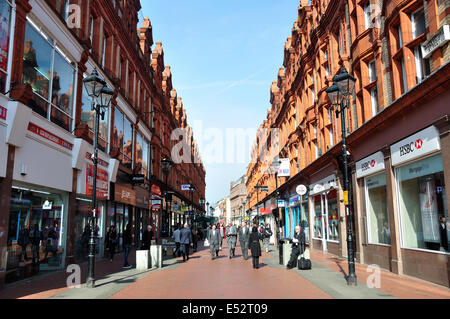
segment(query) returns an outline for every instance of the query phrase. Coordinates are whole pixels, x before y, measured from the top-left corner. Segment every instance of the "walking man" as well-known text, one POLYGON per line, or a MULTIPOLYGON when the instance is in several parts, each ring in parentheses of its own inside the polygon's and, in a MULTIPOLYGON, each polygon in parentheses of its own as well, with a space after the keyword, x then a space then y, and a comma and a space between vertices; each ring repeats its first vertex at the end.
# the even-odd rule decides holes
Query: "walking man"
POLYGON ((229 249, 229 257, 230 259, 235 256, 235 250, 237 239, 237 228, 230 222, 227 228, 226 229, 227 241, 229 249))
POLYGON ((239 239, 242 251, 243 257, 246 261, 248 258, 248 251, 249 245, 250 231, 248 227, 246 222, 242 222, 242 226, 239 231, 239 239))
POLYGON ((183 262, 190 259, 189 258, 190 244, 193 242, 192 233, 190 229, 188 223, 184 224, 184 228, 180 231, 180 240, 181 250, 183 257, 183 262))
POLYGON ((176 257, 180 257, 181 254, 180 249, 180 228, 177 224, 177 226, 173 234, 174 242, 175 240, 176 249, 174 254, 176 257))
POLYGON ((216 229, 216 224, 212 224, 212 229, 209 230, 207 234, 207 238, 210 244, 211 254, 211 259, 214 260, 216 256, 217 257, 218 257, 219 249, 219 245, 221 241, 221 236, 220 231, 216 229))
POLYGON ((122 268, 129 269, 133 267, 128 263, 128 257, 131 249, 132 241, 132 235, 131 224, 128 223, 124 232, 123 237, 123 245, 125 250, 124 255, 124 267, 122 268))

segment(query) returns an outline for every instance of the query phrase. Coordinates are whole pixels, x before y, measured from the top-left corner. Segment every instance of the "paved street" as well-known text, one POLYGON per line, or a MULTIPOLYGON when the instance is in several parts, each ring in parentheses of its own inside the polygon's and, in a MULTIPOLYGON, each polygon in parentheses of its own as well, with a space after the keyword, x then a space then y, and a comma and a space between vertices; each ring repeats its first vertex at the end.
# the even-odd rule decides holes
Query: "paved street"
MULTIPOLYGON (((208 250, 201 247, 187 262, 183 263, 181 258, 165 260, 163 269, 153 269, 143 272, 135 269, 121 270, 122 255, 118 255, 115 261, 103 260, 98 261, 96 266, 97 284, 96 289, 68 289, 65 285, 67 275, 63 272, 50 274, 8 286, 0 292, 0 298, 41 299, 51 298, 58 299, 226 299, 363 299, 428 298, 449 299, 450 295, 449 289, 412 278, 395 275, 386 271, 381 271, 381 287, 377 289, 367 288, 366 281, 369 274, 364 265, 357 265, 356 269, 359 283, 357 287, 348 287, 345 281, 346 261, 314 250, 311 254, 314 268, 310 271, 288 270, 278 264, 278 257, 272 245, 272 252, 268 254, 264 252, 261 260, 261 267, 258 271, 252 268, 251 259, 245 261, 241 256, 240 248, 236 248, 236 258, 228 259, 226 244, 218 259, 212 261, 208 250)), ((86 274, 86 265, 82 265, 83 279, 86 274)), ((136 260, 133 253, 130 260, 136 260)))

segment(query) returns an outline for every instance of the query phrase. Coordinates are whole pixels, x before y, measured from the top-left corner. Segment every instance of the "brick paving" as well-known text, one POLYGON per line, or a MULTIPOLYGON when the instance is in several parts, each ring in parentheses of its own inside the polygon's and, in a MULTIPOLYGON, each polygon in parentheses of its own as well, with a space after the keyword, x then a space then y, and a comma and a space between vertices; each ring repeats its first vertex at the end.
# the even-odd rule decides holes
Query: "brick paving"
MULTIPOLYGON (((450 289, 407 276, 399 276, 384 270, 381 271, 381 288, 372 290, 367 288, 366 282, 371 273, 367 272, 367 266, 356 264, 356 271, 358 279, 358 288, 350 288, 346 286, 344 276, 348 269, 346 260, 320 251, 310 251, 314 269, 308 273, 295 270, 287 270, 278 264, 278 254, 273 245, 271 254, 263 253, 260 270, 253 270, 251 259, 245 261, 241 256, 240 248, 236 247, 236 257, 230 260, 226 244, 220 254, 221 258, 211 261, 209 249, 203 248, 199 242, 200 250, 191 256, 189 261, 182 263, 182 258, 165 261, 163 269, 158 270, 154 269, 131 280, 126 280, 133 272, 122 271, 123 255, 118 254, 113 262, 106 260, 98 260, 96 264, 96 278, 106 278, 106 283, 97 293, 96 298, 130 299, 303 299, 358 298, 391 298, 414 299, 421 298, 450 299, 450 289), (323 274, 327 275, 328 281, 321 278, 323 274)), ((0 299, 36 299, 59 298, 88 298, 84 289, 75 289, 71 291, 66 287, 67 274, 63 270, 6 286, 0 293, 0 299)), ((87 273, 87 262, 81 266, 83 281, 87 273)), ((130 261, 136 260, 133 252, 130 256, 130 261)))

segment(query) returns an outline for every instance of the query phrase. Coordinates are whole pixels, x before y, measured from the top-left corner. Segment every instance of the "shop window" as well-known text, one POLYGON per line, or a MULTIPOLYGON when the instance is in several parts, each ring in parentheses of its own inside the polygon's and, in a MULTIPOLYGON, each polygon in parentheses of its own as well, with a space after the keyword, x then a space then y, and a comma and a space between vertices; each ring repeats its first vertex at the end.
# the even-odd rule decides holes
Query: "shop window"
POLYGON ((448 251, 448 240, 450 236, 448 209, 447 205, 443 167, 441 154, 397 168, 396 175, 398 183, 398 202, 401 221, 402 233, 402 242, 404 248, 423 249, 435 251, 448 251))
POLYGON ((25 37, 23 61, 23 83, 30 84, 35 94, 34 99, 30 103, 30 107, 37 113, 65 129, 71 131, 74 96, 76 89, 76 70, 75 65, 58 47, 55 40, 51 38, 40 28, 27 18, 25 37))
POLYGON ((372 116, 376 116, 376 115, 378 112, 378 96, 377 87, 375 86, 370 90, 371 102, 372 112, 372 116))
POLYGON ((372 27, 371 14, 371 5, 369 0, 364 6, 363 8, 364 12, 365 25, 365 29, 368 29, 372 27))
POLYGON ((327 203, 328 215, 328 219, 325 226, 327 229, 327 240, 332 241, 339 241, 339 215, 337 199, 337 191, 332 189, 327 195, 327 203))
POLYGON ((137 136, 136 147, 136 163, 139 164, 139 162, 141 167, 140 174, 145 174, 143 175, 148 176, 149 160, 149 144, 147 140, 140 134, 138 132, 137 136))
POLYGON ((8 71, 9 53, 9 47, 11 28, 11 5, 9 1, 4 0, 0 0, 0 55, 0 93, 5 93, 7 84, 8 71))
POLYGON ((390 227, 387 208, 386 181, 385 173, 374 176, 365 178, 366 200, 366 210, 368 225, 368 235, 369 243, 390 245, 390 227))
POLYGON ((319 195, 314 197, 314 225, 313 234, 314 238, 318 239, 322 239, 323 234, 322 221, 322 212, 321 195, 319 195))
POLYGON ((374 59, 373 61, 369 62, 368 64, 369 82, 370 83, 377 80, 376 64, 374 59))

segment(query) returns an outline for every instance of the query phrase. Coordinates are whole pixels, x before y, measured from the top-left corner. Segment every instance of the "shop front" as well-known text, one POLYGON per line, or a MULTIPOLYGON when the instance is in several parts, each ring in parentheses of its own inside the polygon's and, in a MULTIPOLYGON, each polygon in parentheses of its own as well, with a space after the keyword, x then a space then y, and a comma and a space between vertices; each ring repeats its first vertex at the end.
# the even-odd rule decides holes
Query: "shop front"
POLYGON ((359 185, 360 191, 362 220, 365 224, 364 228, 366 232, 363 239, 362 252, 366 263, 375 264, 390 270, 390 262, 389 258, 391 246, 391 228, 388 210, 387 185, 385 163, 385 157, 383 153, 379 151, 361 160, 356 163, 356 171, 357 185, 359 185))
POLYGON ((142 237, 144 232, 150 224, 150 202, 151 204, 149 191, 142 187, 138 186, 139 187, 135 187, 136 195, 136 200, 135 219, 134 217, 135 223, 135 241, 136 247, 141 247, 142 241, 142 237))
POLYGON ((115 183, 113 189, 114 189, 113 193, 114 195, 110 204, 110 217, 109 215, 110 225, 115 225, 119 240, 118 250, 121 251, 123 250, 123 235, 128 224, 132 225, 132 232, 133 230, 133 210, 136 205, 136 192, 132 189, 125 185, 115 183))
POLYGON ((313 247, 325 251, 329 251, 336 255, 341 255, 340 246, 340 217, 338 201, 337 180, 335 175, 331 175, 321 180, 314 183, 310 186, 310 193, 309 204, 311 216, 312 230, 313 247))
POLYGON ((289 237, 293 237, 295 230, 295 226, 300 225, 303 229, 305 236, 306 242, 310 242, 309 218, 308 203, 308 199, 307 195, 303 196, 298 195, 294 195, 289 198, 289 205, 290 219, 292 222, 289 228, 289 237))
POLYGON ((439 133, 435 126, 431 126, 395 144, 390 146, 392 164, 395 174, 395 179, 397 208, 399 216, 401 249, 404 273, 440 283, 447 278, 449 251, 450 225, 448 213, 448 206, 447 193, 439 133))

